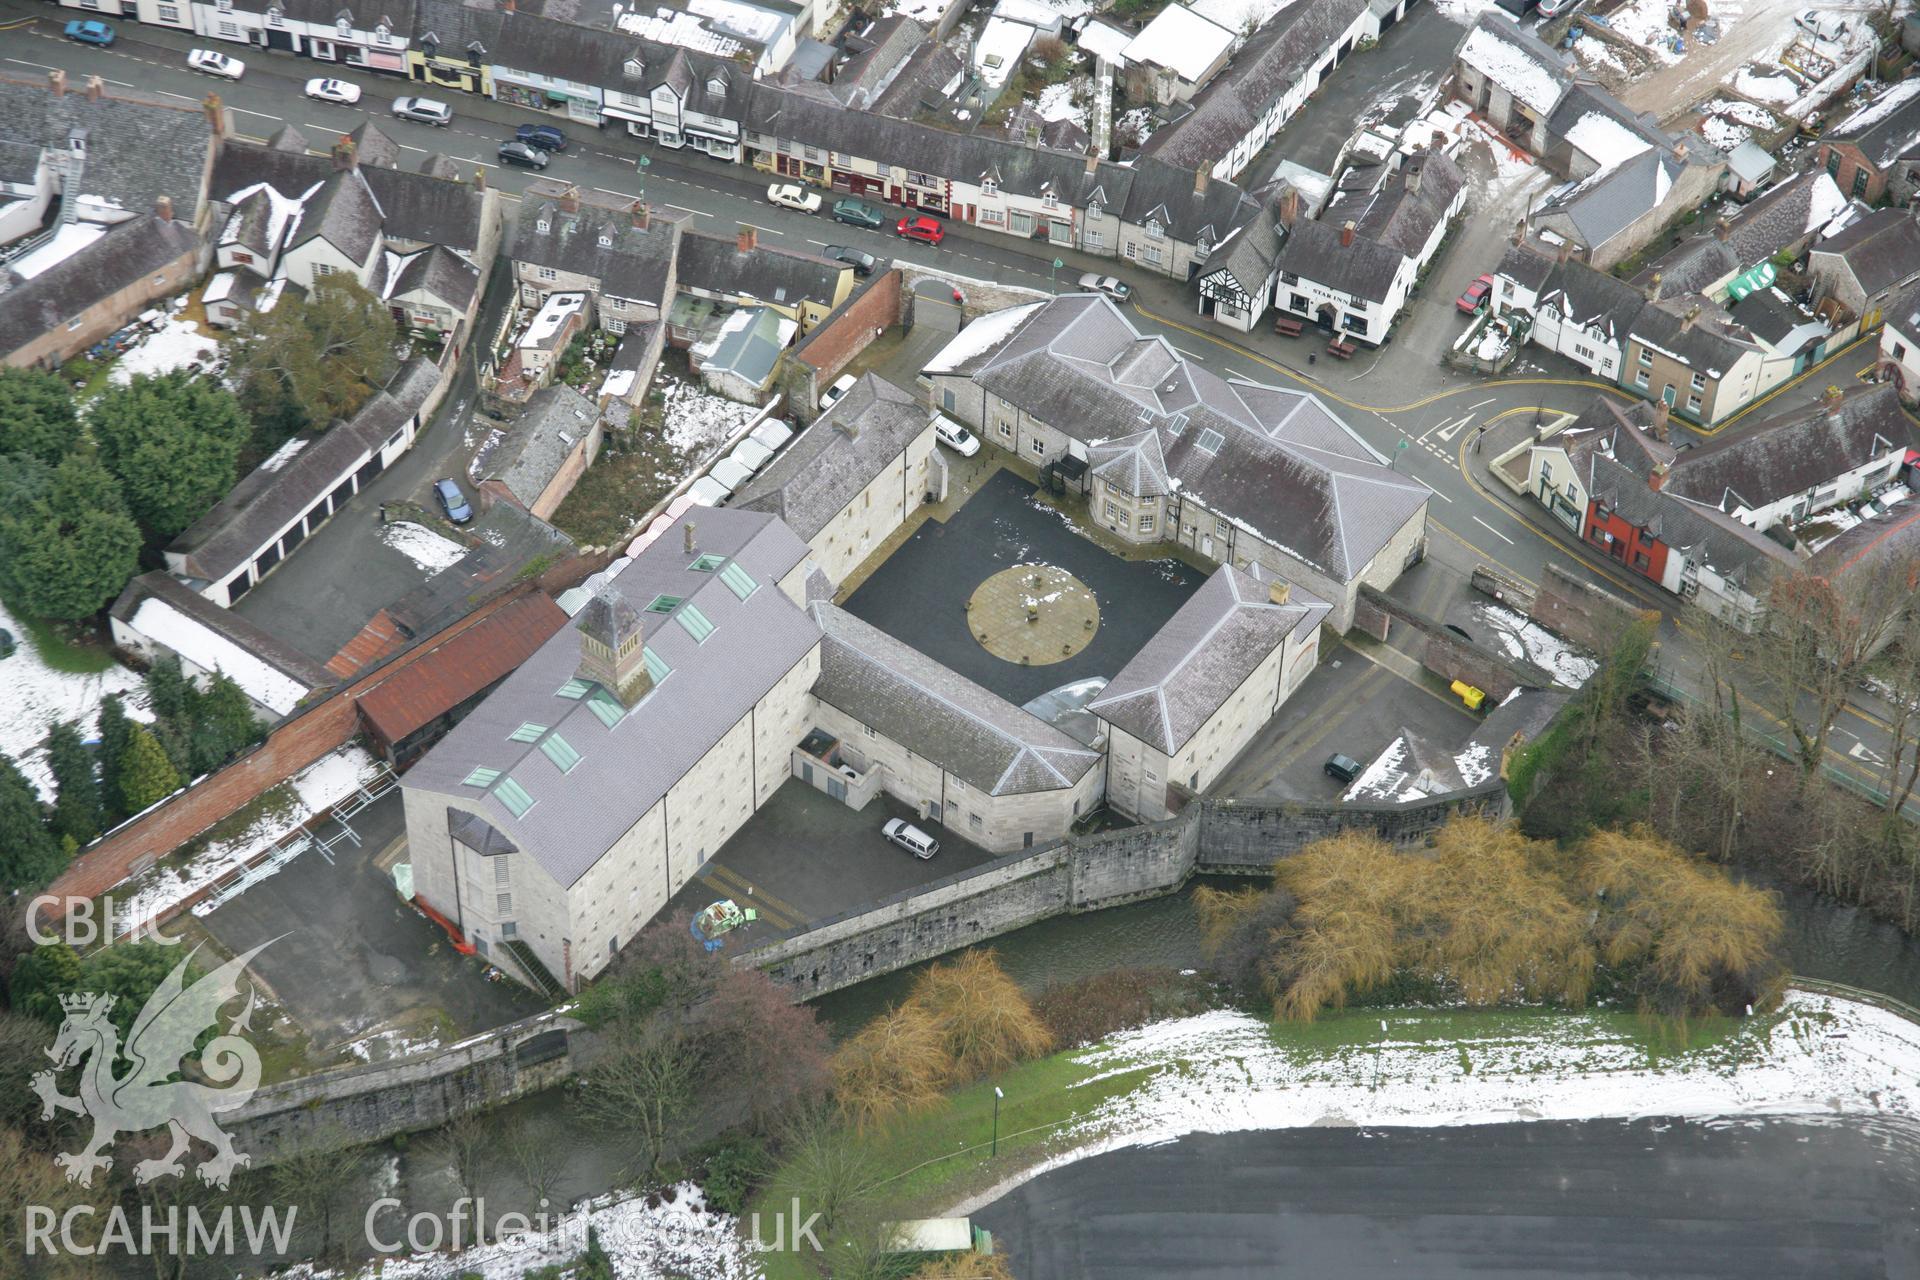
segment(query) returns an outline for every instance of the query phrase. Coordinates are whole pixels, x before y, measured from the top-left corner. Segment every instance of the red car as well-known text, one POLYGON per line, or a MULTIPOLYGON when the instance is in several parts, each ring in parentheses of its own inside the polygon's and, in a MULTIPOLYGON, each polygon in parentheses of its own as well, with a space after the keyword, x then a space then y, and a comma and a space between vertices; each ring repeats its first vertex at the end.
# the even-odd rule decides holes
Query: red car
POLYGON ((900 236, 934 245, 939 245, 944 237, 944 227, 941 222, 930 216, 920 215, 901 218, 896 225, 896 231, 900 236))
POLYGON ((1493 286, 1493 277, 1489 274, 1483 274, 1476 279, 1456 301, 1456 306, 1462 313, 1475 314, 1485 306, 1493 286))

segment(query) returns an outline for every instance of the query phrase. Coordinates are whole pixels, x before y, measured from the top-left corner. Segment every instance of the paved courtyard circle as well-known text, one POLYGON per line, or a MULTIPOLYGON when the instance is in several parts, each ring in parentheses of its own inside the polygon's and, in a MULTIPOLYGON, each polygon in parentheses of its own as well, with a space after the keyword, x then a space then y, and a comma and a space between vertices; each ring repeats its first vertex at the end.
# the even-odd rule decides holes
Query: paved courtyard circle
POLYGON ((1010 663, 1041 666, 1064 661, 1083 651, 1099 631, 1099 608, 1092 590, 1076 576, 1059 566, 1040 563, 1023 563, 997 572, 981 582, 968 601, 968 625, 975 640, 992 655, 1010 663))

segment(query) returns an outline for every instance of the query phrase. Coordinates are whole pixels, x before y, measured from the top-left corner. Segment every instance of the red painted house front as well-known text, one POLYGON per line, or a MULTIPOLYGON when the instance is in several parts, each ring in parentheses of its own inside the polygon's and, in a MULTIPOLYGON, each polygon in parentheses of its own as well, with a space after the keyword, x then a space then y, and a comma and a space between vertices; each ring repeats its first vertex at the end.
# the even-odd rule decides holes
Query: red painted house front
POLYGON ((1634 571, 1657 582, 1662 581, 1669 549, 1653 535, 1595 501, 1590 502, 1583 535, 1590 544, 1634 571))

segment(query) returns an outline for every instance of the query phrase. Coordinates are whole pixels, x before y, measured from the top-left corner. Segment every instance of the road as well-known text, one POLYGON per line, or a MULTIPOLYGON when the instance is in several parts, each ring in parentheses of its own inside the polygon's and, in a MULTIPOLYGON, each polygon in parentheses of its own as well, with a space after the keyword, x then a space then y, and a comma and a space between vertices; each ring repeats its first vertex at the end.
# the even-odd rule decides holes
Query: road
POLYGON ((975 1214, 1022 1280, 1230 1280, 1277 1277, 1602 1277, 1911 1277, 1919 1274, 1920 1136, 1908 1124, 1769 1121, 1742 1123, 1638 1120, 1576 1123, 1541 1122, 1440 1129, 1319 1129, 1190 1136, 1176 1143, 1097 1156, 1045 1174, 975 1214))
MULTIPOLYGON (((1672 616, 1674 598, 1576 543, 1540 509, 1498 489, 1470 447, 1477 429, 1580 410, 1596 395, 1628 396, 1556 356, 1531 349, 1512 375, 1492 381, 1447 369, 1438 358, 1466 321, 1451 306, 1458 288, 1494 264, 1513 219, 1504 205, 1475 209, 1437 257, 1388 345, 1346 364, 1316 358, 1320 343, 1261 331, 1241 336, 1200 318, 1186 283, 1131 273, 1124 264, 950 223, 944 246, 906 245, 888 231, 866 231, 768 205, 763 174, 687 152, 665 153, 618 132, 590 128, 481 98, 435 90, 454 106, 455 120, 444 130, 390 116, 392 98, 417 88, 401 79, 257 49, 246 50, 247 74, 240 82, 215 81, 185 69, 191 35, 122 21, 112 49, 78 46, 58 35, 68 11, 0 0, 0 70, 39 75, 58 65, 77 89, 88 74, 189 102, 215 90, 235 111, 241 132, 262 138, 292 123, 317 147, 371 119, 413 158, 439 152, 486 174, 488 182, 514 200, 536 175, 496 165, 493 149, 519 123, 546 118, 565 127, 574 143, 543 175, 616 200, 644 199, 689 216, 704 230, 723 233, 751 224, 766 242, 809 251, 833 242, 954 274, 1045 289, 1085 271, 1121 274, 1135 289, 1134 321, 1218 374, 1306 388, 1340 409, 1350 426, 1401 470, 1432 487, 1433 556, 1456 589, 1481 562, 1533 583, 1549 560, 1567 565, 1608 589, 1672 616), (320 74, 355 81, 365 93, 355 109, 304 98, 304 80, 320 74)), ((1324 162, 1327 138, 1344 139, 1358 117, 1400 113, 1437 64, 1432 50, 1449 46, 1458 28, 1425 6, 1386 35, 1380 48, 1351 62, 1290 126, 1277 145, 1324 162)), ((1849 348, 1716 429, 1735 430, 1758 414, 1812 399, 1829 381, 1844 380, 1871 357, 1849 348)), ((1867 756, 1884 754, 1885 734, 1870 704, 1851 711, 1833 763, 1867 782, 1878 777, 1867 756)), ((402 479, 414 485, 445 469, 437 456, 432 464, 407 468, 402 479)), ((1670 623, 1662 638, 1669 652, 1685 645, 1670 623)), ((459 434, 435 431, 436 443, 459 434)))

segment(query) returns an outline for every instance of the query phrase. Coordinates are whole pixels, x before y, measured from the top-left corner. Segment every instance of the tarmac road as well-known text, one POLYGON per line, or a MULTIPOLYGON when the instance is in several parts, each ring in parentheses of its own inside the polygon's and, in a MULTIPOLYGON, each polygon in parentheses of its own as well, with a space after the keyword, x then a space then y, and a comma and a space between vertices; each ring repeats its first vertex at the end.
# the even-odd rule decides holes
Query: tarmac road
POLYGON ((1166 1146, 1121 1151, 1067 1165, 1024 1185, 977 1214, 1022 1280, 1236 1280, 1243 1277, 1616 1277, 1908 1277, 1920 1275, 1920 1130, 1881 1121, 1846 1123, 1824 1119, 1697 1123, 1667 1120, 1522 1123, 1442 1129, 1317 1129, 1194 1136, 1166 1146))

